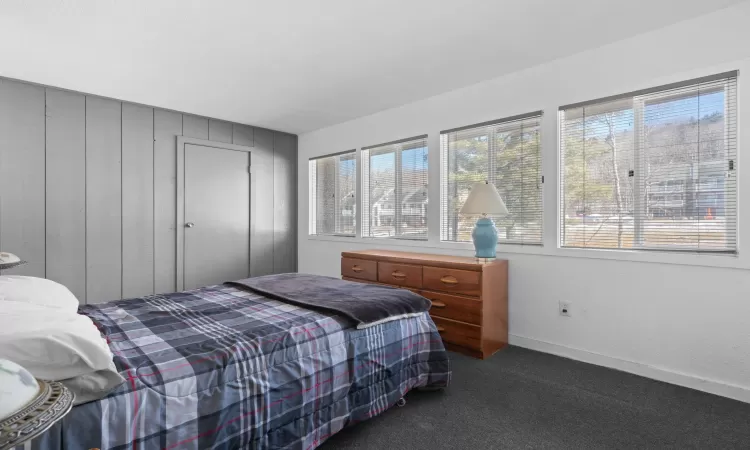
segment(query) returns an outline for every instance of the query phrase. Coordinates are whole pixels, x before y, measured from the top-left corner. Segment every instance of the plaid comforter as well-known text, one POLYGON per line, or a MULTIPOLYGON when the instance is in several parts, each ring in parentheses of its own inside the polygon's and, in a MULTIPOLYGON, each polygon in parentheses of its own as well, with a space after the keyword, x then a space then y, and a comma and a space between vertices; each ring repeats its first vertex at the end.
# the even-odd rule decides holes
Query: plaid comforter
POLYGON ((127 381, 103 399, 75 407, 64 419, 26 448, 109 449, 178 449, 239 448, 312 450, 344 427, 370 418, 390 408, 409 391, 417 387, 446 387, 450 377, 449 361, 441 340, 429 315, 386 323, 358 331, 348 319, 291 305, 226 285, 220 285, 182 292, 80 307, 80 312, 92 318, 109 342, 117 368, 127 381))

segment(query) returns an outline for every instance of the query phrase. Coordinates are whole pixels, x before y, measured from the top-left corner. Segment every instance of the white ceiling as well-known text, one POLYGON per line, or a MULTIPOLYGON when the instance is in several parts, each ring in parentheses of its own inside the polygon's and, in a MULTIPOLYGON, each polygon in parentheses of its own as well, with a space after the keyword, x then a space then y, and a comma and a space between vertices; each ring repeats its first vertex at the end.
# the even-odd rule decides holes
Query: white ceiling
POLYGON ((734 4, 741 0, 274 0, 0 0, 0 75, 105 96, 296 133, 318 129, 596 47, 734 4))

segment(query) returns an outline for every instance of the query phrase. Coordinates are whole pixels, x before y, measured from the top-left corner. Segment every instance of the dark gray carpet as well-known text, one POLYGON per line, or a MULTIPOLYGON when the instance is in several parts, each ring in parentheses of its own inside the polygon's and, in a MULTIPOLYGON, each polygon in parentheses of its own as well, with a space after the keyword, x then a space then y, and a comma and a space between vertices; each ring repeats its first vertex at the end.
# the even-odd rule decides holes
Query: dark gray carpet
POLYGON ((511 346, 483 362, 451 352, 453 371, 452 385, 443 392, 413 392, 407 395, 407 403, 403 408, 394 407, 380 416, 344 430, 322 446, 323 450, 346 449, 473 449, 627 449, 636 448, 711 449, 750 448, 750 404, 740 402, 601 367, 511 346))

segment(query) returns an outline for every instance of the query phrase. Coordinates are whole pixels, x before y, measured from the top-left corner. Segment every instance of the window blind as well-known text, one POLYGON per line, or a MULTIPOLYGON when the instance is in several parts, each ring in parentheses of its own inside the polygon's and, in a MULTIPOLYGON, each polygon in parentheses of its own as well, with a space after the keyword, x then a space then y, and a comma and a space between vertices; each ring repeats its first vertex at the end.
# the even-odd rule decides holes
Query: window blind
POLYGON ((354 236, 356 224, 356 159, 355 150, 309 160, 310 202, 310 235, 333 235, 354 236))
POLYGON ((737 71, 560 108, 561 196, 561 246, 583 248, 691 251, 700 252, 737 252, 737 71))
POLYGON ((478 217, 461 215, 459 211, 466 200, 473 185, 478 182, 488 181, 496 186, 510 214, 503 217, 492 217, 498 229, 499 242, 538 245, 542 245, 542 184, 540 126, 542 111, 523 115, 441 132, 442 171, 441 176, 441 239, 445 241, 471 242, 471 232, 478 217))
POLYGON ((363 148, 361 153, 363 184, 363 217, 362 236, 377 238, 394 238, 420 240, 427 240, 427 206, 428 202, 427 183, 428 160, 427 135, 423 135, 406 139, 363 148))

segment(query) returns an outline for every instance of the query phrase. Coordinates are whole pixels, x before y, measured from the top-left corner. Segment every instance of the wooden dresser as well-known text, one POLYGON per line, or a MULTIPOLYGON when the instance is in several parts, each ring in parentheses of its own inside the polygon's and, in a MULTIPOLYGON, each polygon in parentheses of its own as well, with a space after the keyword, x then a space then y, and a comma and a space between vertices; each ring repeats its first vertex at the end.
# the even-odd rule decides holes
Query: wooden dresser
POLYGON ((508 344, 508 260, 491 260, 487 262, 475 258, 378 250, 367 250, 356 252, 342 252, 341 275, 345 280, 388 285, 409 289, 431 300, 432 306, 430 313, 448 349, 484 359, 508 344))

